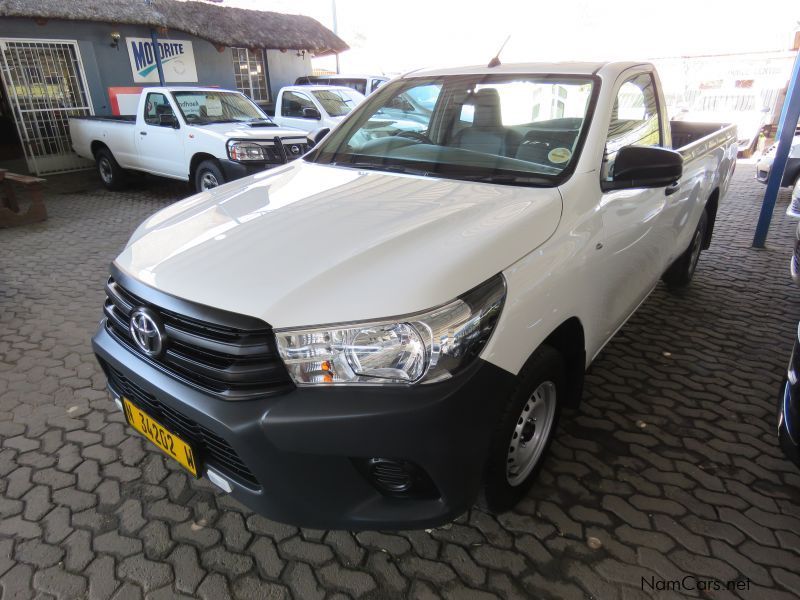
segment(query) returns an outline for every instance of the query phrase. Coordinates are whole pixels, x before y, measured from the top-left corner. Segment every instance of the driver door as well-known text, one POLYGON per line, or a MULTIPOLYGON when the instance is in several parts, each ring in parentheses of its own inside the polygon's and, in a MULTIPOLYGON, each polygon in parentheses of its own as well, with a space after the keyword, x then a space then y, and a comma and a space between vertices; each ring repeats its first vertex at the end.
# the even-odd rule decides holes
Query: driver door
POLYGON ((303 93, 292 91, 285 91, 281 101, 281 115, 283 123, 287 126, 294 127, 309 132, 326 125, 322 124, 320 119, 309 118, 304 116, 303 109, 308 108, 316 109, 321 115, 325 115, 309 96, 303 93))
MULTIPOLYGON (((670 197, 663 188, 639 188, 605 191, 601 196, 599 210, 603 223, 604 238, 602 242, 604 280, 602 297, 604 334, 607 339, 619 328, 656 285, 664 269, 664 222, 670 197)), ((649 71, 623 74, 615 90, 615 99, 609 124, 601 173, 601 183, 611 180, 617 153, 623 146, 663 146, 663 129, 654 79, 649 71)))
POLYGON ((176 111, 170 100, 165 94, 152 92, 147 94, 141 117, 136 124, 135 139, 140 163, 145 170, 152 173, 165 176, 184 179, 188 177, 188 172, 184 158, 184 146, 182 132, 176 115, 176 111))

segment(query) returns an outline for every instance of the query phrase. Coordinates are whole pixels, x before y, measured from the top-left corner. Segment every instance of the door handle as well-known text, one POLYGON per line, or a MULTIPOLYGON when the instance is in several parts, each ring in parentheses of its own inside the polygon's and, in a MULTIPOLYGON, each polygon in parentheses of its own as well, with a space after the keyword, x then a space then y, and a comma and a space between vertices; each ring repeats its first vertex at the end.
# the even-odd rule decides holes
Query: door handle
POLYGON ((669 185, 665 188, 665 195, 669 195, 673 194, 679 190, 680 188, 680 183, 677 181, 669 185))
POLYGON ((140 135, 145 136, 147 135, 147 132, 145 131, 139 131, 140 135))

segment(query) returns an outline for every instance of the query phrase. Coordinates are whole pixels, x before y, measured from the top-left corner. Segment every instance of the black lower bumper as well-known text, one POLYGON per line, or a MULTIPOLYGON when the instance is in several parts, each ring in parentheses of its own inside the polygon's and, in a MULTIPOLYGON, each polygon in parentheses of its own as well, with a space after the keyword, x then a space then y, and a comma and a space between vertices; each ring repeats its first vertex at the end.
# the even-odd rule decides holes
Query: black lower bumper
MULTIPOLYGON (((479 490, 491 434, 501 408, 516 383, 516 376, 481 359, 452 379, 438 383, 405 388, 371 386, 363 387, 299 388, 282 395, 247 401, 226 401, 211 397, 155 368, 115 341, 102 325, 93 340, 94 349, 106 371, 110 367, 183 418, 211 431, 230 445, 258 482, 254 485, 231 480, 232 495, 247 506, 269 518, 301 526, 326 529, 410 529, 436 526, 455 518, 472 505, 479 490), (426 489, 391 495, 376 484, 365 467, 372 458, 383 458, 413 466, 429 485, 426 489)), ((112 393, 120 394, 110 381, 112 393)))
POLYGON ((796 339, 787 374, 787 380, 782 388, 778 401, 778 434, 780 445, 787 457, 800 467, 800 343, 796 339))
POLYGON ((284 163, 277 163, 259 162, 247 164, 225 159, 219 160, 219 162, 226 182, 238 179, 272 168, 279 166, 284 163))

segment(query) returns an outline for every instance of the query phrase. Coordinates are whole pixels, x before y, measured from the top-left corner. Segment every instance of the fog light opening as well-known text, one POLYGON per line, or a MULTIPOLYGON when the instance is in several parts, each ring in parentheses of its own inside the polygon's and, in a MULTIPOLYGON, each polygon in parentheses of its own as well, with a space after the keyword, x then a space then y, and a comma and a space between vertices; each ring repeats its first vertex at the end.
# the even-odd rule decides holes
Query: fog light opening
POLYGON ((439 493, 428 474, 421 468, 412 462, 405 460, 373 457, 366 459, 359 459, 355 461, 359 469, 376 489, 384 495, 393 497, 410 498, 434 498, 439 497, 439 493))

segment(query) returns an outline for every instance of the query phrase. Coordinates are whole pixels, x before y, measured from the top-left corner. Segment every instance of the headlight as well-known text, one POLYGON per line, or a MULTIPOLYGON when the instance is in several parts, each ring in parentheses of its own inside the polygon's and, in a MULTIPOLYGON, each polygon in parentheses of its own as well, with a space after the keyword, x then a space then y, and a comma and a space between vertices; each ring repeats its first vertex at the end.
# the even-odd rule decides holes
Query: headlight
POLYGON ((257 144, 246 142, 228 142, 228 151, 230 159, 237 161, 264 161, 266 158, 263 148, 257 144))
POLYGON ((505 297, 505 282, 502 275, 498 275, 446 305, 413 315, 376 321, 275 331, 279 353, 295 383, 299 385, 331 384, 399 384, 430 383, 448 378, 475 359, 488 340, 498 319, 505 297))

